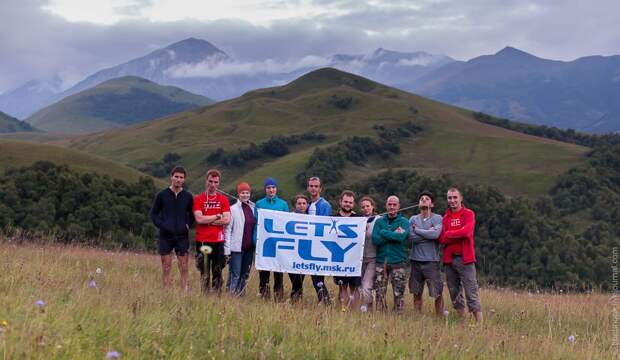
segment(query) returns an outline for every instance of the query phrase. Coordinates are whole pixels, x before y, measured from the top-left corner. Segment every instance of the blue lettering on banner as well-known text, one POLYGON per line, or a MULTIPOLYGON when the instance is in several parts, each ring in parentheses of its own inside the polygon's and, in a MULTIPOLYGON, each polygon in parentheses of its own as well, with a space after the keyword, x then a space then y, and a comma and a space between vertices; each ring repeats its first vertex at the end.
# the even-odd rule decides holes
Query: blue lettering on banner
POLYGON ((293 243, 294 241, 293 239, 283 238, 271 237, 266 239, 263 246, 263 256, 268 257, 275 257, 276 253, 276 248, 281 249, 287 249, 291 250, 295 248, 290 245, 278 245, 277 246, 278 242, 282 242, 293 243))
MULTIPOLYGON (((295 243, 295 239, 279 237, 270 237, 264 240, 262 256, 265 257, 276 257, 277 250, 295 250, 295 246, 291 245, 277 244, 282 242, 291 243, 295 243)), ((324 240, 319 242, 331 253, 331 262, 344 262, 344 257, 346 253, 357 245, 356 243, 351 243, 343 249, 337 242, 324 240)), ((298 242, 297 251, 300 257, 304 260, 328 262, 328 259, 323 257, 317 257, 312 255, 312 241, 310 240, 299 239, 298 242)))
POLYGON ((324 229, 327 227, 332 227, 332 229, 337 229, 339 238, 356 238, 357 234, 353 229, 359 227, 355 224, 343 224, 337 225, 335 220, 332 224, 328 223, 311 222, 292 220, 288 221, 285 225, 285 229, 281 230, 275 229, 273 219, 265 218, 264 221, 264 225, 265 231, 275 234, 284 234, 302 236, 312 235, 316 237, 320 237, 324 236, 324 229), (309 226, 313 227, 314 232, 312 233, 309 226))
POLYGON ((330 265, 318 265, 314 263, 302 263, 292 262, 292 269, 302 270, 323 271, 328 271, 344 273, 355 273, 357 267, 353 266, 330 265))
POLYGON ((310 274, 320 273, 343 276, 360 276, 360 269, 364 237, 366 229, 364 219, 348 219, 328 217, 322 217, 294 214, 282 214, 267 210, 260 210, 259 215, 259 234, 256 267, 261 270, 288 271, 310 274))
MULTIPOLYGON (((337 225, 336 222, 330 223, 300 221, 292 220, 288 221, 282 230, 275 229, 273 219, 265 218, 264 224, 265 231, 269 233, 297 236, 303 236, 312 235, 319 237, 324 236, 324 229, 331 226, 338 230, 338 238, 345 239, 356 238, 357 235, 354 229, 357 228, 357 224, 343 224, 337 225)), ((277 244, 281 242, 296 243, 296 239, 287 238, 278 236, 265 239, 263 246, 263 257, 275 257, 278 250, 295 250, 294 245, 289 245, 277 244)), ((344 262, 344 258, 346 253, 353 248, 356 244, 352 243, 343 248, 337 242, 333 241, 324 240, 320 242, 331 254, 331 262, 344 262)), ((317 257, 312 254, 312 240, 297 239, 297 251, 301 259, 312 261, 328 261, 328 259, 323 257, 317 257)))

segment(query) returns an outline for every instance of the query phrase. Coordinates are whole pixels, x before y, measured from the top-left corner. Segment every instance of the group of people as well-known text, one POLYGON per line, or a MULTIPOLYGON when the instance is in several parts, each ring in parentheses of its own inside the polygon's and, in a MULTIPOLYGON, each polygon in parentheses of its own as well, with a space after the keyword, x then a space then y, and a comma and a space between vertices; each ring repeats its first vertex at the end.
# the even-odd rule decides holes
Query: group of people
MULTIPOLYGON (((394 195, 387 197, 385 214, 377 215, 374 199, 366 195, 358 199, 361 215, 355 212, 356 194, 348 190, 343 191, 338 200, 338 209, 334 212, 330 203, 321 196, 322 186, 319 177, 310 177, 307 182, 307 194, 298 194, 293 200, 294 212, 319 216, 364 216, 367 220, 361 276, 333 277, 339 292, 338 298, 343 311, 352 309, 364 312, 373 309, 373 302, 378 310, 387 310, 387 293, 388 281, 392 286, 395 311, 402 312, 408 277, 409 289, 413 296, 414 309, 422 311, 424 283, 427 285, 429 296, 434 299, 435 313, 444 316, 442 264, 445 270, 447 285, 454 309, 464 318, 466 306, 478 322, 483 321, 477 282, 474 240, 475 213, 464 206, 461 192, 456 188, 447 189, 448 208, 443 216, 433 213, 434 197, 429 191, 421 192, 418 201, 419 213, 407 219, 400 213, 400 199, 394 195), (408 239, 412 245, 409 254, 406 245, 408 239)), ((232 294, 240 296, 245 294, 255 254, 258 211, 262 209, 289 212, 289 203, 278 196, 278 182, 273 178, 266 178, 263 184, 265 197, 254 203, 250 200, 252 188, 246 182, 237 184, 237 202, 231 206, 227 195, 219 189, 222 174, 214 168, 206 172, 205 191, 195 196, 183 188, 187 173, 181 166, 171 170, 171 185, 157 194, 150 212, 150 217, 159 230, 158 251, 161 257, 164 287, 171 287, 172 250, 176 252, 183 290, 189 288, 188 277, 189 229, 195 224, 196 265, 201 275, 202 291, 221 291, 223 286, 232 294), (224 286, 222 272, 227 263, 229 267, 229 276, 224 286)), ((259 270, 259 291, 262 298, 271 299, 270 279, 273 274, 273 297, 277 302, 285 299, 283 273, 259 270)), ((331 305, 331 296, 324 276, 312 275, 311 279, 319 303, 331 305)), ((288 273, 291 284, 290 302, 297 302, 302 298, 305 275, 288 273)))

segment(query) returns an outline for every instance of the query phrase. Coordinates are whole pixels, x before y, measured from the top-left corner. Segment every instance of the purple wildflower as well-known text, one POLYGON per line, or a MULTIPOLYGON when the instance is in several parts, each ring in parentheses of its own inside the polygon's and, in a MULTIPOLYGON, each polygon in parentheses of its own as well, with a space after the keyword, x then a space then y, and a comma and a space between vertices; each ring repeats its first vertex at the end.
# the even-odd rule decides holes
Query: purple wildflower
POLYGON ((108 351, 106 355, 106 359, 116 359, 120 358, 121 354, 117 351, 113 351, 115 350, 111 351, 108 351))

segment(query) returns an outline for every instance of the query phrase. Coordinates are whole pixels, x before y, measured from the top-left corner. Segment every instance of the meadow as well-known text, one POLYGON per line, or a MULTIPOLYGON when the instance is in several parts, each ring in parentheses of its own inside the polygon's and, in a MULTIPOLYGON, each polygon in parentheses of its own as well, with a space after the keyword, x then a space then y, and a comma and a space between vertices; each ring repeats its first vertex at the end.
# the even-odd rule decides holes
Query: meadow
MULTIPOLYGON (((299 304, 264 302, 257 297, 258 277, 253 271, 247 295, 243 298, 212 294, 204 295, 198 290, 198 275, 191 260, 190 269, 192 289, 186 294, 174 289, 162 289, 159 260, 155 255, 43 243, 28 244, 0 237, 0 353, 4 358, 95 359, 118 356, 124 359, 144 358, 189 359, 278 359, 402 358, 407 359, 487 358, 500 359, 609 359, 619 356, 612 342, 612 308, 609 294, 595 292, 578 294, 517 292, 510 289, 481 288, 481 296, 485 318, 484 325, 476 326, 469 320, 460 321, 452 309, 446 318, 431 316, 431 304, 426 296, 422 315, 413 313, 411 295, 407 294, 405 314, 341 312, 338 306, 327 307, 317 306, 310 281, 306 278, 303 301, 299 304)), ((178 272, 175 267, 175 285, 178 286, 178 272)), ((331 292, 335 295, 335 288, 330 280, 331 292)), ((285 276, 286 291, 291 289, 285 276)))

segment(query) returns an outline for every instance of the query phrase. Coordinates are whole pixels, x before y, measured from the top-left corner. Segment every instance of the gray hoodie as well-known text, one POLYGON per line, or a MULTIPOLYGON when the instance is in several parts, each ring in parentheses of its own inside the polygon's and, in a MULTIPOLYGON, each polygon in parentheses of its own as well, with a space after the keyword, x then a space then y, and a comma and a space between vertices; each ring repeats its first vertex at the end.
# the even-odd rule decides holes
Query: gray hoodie
POLYGON ((412 242, 412 247, 410 259, 416 261, 425 261, 440 262, 440 246, 438 241, 442 228, 442 216, 437 214, 431 213, 430 217, 424 220, 421 214, 415 215, 409 219, 410 227, 410 233, 409 238, 412 242), (415 223, 415 229, 413 226, 415 223))

